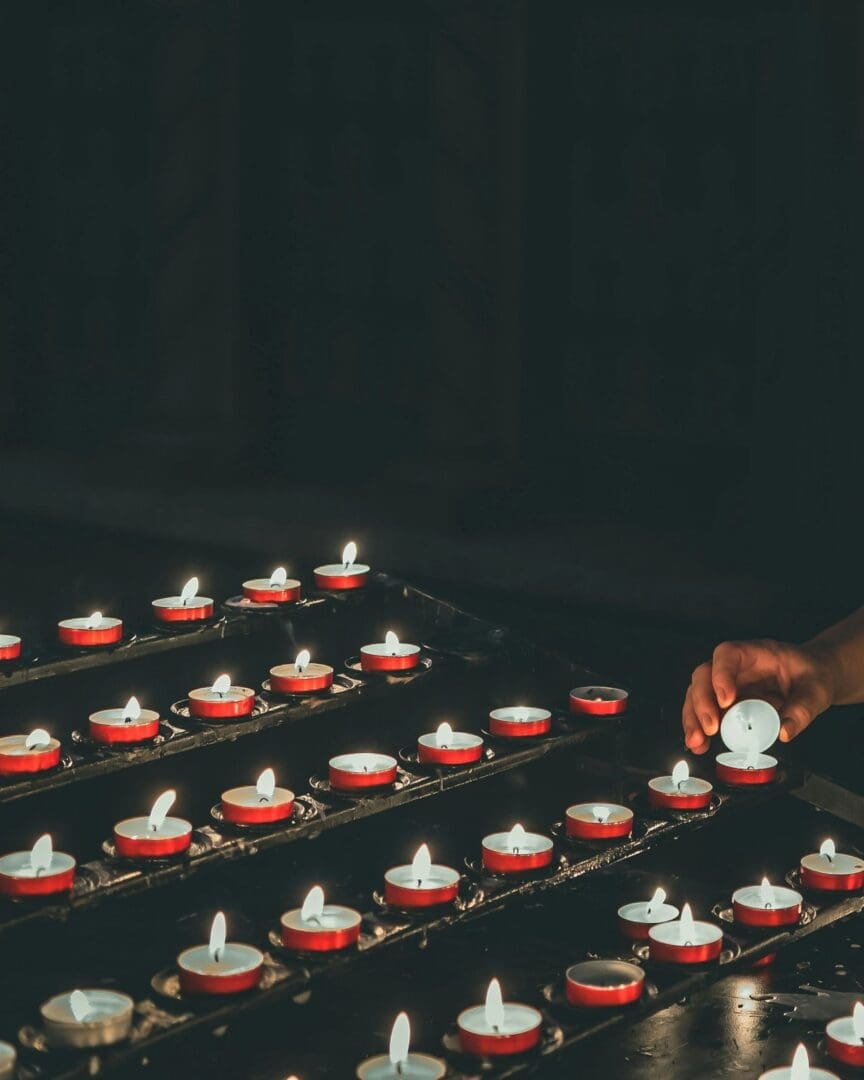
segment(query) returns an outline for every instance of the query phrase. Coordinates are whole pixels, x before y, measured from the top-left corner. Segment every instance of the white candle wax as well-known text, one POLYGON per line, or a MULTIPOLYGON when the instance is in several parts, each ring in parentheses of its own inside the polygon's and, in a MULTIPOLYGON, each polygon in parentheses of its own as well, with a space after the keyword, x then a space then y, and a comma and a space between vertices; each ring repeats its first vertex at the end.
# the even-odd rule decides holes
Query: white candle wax
POLYGON ((21 638, 16 635, 0 634, 0 648, 7 648, 21 643, 21 638))
POLYGON ((513 723, 534 723, 552 718, 549 710, 537 707, 511 706, 490 710, 490 719, 513 723))
POLYGON ((774 768, 778 765, 777 759, 770 755, 762 753, 734 752, 730 751, 721 753, 716 756, 716 761, 719 765, 742 770, 764 770, 774 768))
POLYGON ((445 1063, 431 1056, 412 1052, 397 1065, 392 1063, 389 1055, 379 1055, 359 1064, 355 1073, 358 1080, 439 1080, 446 1076, 447 1069, 445 1063))
POLYGON ((840 1080, 836 1073, 809 1065, 809 1071, 803 1073, 796 1071, 793 1066, 784 1066, 770 1069, 760 1075, 759 1080, 840 1080))
POLYGON ((844 876, 861 872, 864 868, 864 861, 859 857, 839 852, 831 856, 826 854, 816 853, 808 854, 801 859, 801 866, 808 870, 827 875, 833 875, 844 876))
POLYGON ((460 1013, 456 1021, 459 1028, 476 1035, 502 1036, 511 1036, 521 1034, 532 1030, 542 1023, 542 1014, 533 1007, 517 1003, 504 1002, 500 1024, 494 1026, 488 1022, 485 1005, 472 1006, 460 1013))
POLYGON ((115 628, 123 624, 121 619, 103 616, 99 622, 94 626, 92 622, 92 616, 86 617, 79 617, 61 620, 58 625, 66 629, 75 630, 107 630, 115 628))
POLYGON ((230 686, 225 692, 219 691, 209 688, 201 688, 190 691, 189 696, 198 701, 205 702, 233 702, 245 700, 249 696, 250 692, 248 688, 234 686, 230 686))
POLYGON ((653 778, 649 782, 649 787, 661 794, 676 796, 682 796, 703 795, 712 790, 712 785, 707 781, 693 777, 688 777, 680 783, 675 782, 671 775, 653 778))
POLYGON ((351 563, 350 565, 340 564, 326 564, 315 568, 314 573, 321 576, 330 577, 336 577, 357 576, 368 574, 371 566, 358 563, 351 563))
POLYGON ((554 846, 551 838, 540 834, 525 832, 521 834, 517 844, 513 844, 512 831, 493 833, 483 838, 482 847, 502 854, 517 855, 530 855, 548 851, 554 846))
POLYGON ((50 738, 46 741, 40 741, 29 747, 26 742, 30 738, 30 734, 17 734, 0 738, 0 755, 13 756, 20 756, 56 750, 60 745, 58 740, 50 738))
POLYGON ((181 596, 172 596, 154 599, 152 602, 153 606, 170 609, 188 608, 193 609, 212 605, 214 602, 212 598, 195 595, 185 598, 181 596))
POLYGON ((280 920, 282 926, 289 930, 298 930, 306 932, 329 932, 349 929, 360 925, 361 916, 356 910, 343 906, 325 904, 320 914, 306 919, 302 918, 302 908, 294 909, 283 914, 280 920))
POLYGON ((672 921, 678 918, 680 912, 676 906, 663 902, 632 902, 622 906, 617 910, 620 918, 627 921, 651 926, 672 921))
POLYGON ((438 741, 438 736, 437 732, 423 734, 418 739, 419 743, 432 749, 441 749, 460 750, 472 748, 482 745, 483 741, 482 737, 471 733, 459 732, 454 731, 449 734, 443 742, 438 741))
POLYGON ((280 665, 270 669, 270 674, 285 678, 308 679, 316 679, 330 674, 334 671, 331 666, 319 663, 310 662, 300 667, 295 663, 280 665))
POLYGON ((102 989, 88 989, 58 994, 42 1004, 40 1010, 47 1040, 51 1046, 70 1046, 80 1048, 108 1045, 126 1037, 131 1027, 134 1005, 132 998, 123 993, 102 989), (84 1005, 79 1005, 80 1017, 76 1013, 76 1002, 74 998, 82 994, 84 1005))
POLYGON ((361 652, 367 655, 389 657, 405 657, 415 655, 421 650, 418 645, 400 642, 394 645, 387 644, 382 642, 365 645, 361 648, 361 652))
POLYGON ((803 901, 802 895, 793 889, 775 885, 770 885, 771 900, 767 904, 760 885, 753 885, 740 888, 734 892, 732 898, 733 902, 749 908, 754 908, 762 910, 781 910, 801 905, 803 901))
POLYGON ((32 851, 21 851, 10 853, 0 858, 0 874, 13 878, 24 879, 32 879, 50 876, 66 872, 74 868, 76 864, 75 860, 71 855, 61 852, 52 850, 49 860, 45 866, 33 867, 32 851))
POLYGON ((634 814, 627 808, 616 804, 596 803, 588 803, 571 806, 566 811, 567 817, 583 822, 595 824, 604 824, 613 825, 631 821, 634 814))
POLYGON ((166 816, 156 829, 151 827, 149 817, 142 816, 122 820, 114 826, 114 831, 130 840, 174 838, 191 833, 192 829, 191 823, 186 820, 175 817, 166 816))
POLYGON ((229 802, 236 806, 254 808, 265 806, 277 806, 294 801, 294 793, 290 790, 279 787, 274 788, 272 796, 267 796, 260 793, 255 785, 246 785, 226 790, 221 796, 222 802, 229 802))
POLYGON ((158 712, 148 709, 141 709, 138 715, 130 717, 125 708, 114 708, 100 710, 91 714, 89 718, 92 723, 112 727, 128 727, 145 726, 159 720, 158 712))
POLYGON ((226 977, 240 974, 254 970, 261 966, 264 958, 262 952, 253 946, 228 942, 219 949, 217 960, 212 954, 208 944, 191 947, 181 952, 177 958, 177 963, 179 967, 195 974, 226 977))
POLYGON ((396 759, 389 755, 374 753, 360 753, 355 753, 339 755, 331 759, 329 765, 336 770, 359 774, 384 772, 397 766, 396 759))
POLYGON ((418 877, 412 864, 406 864, 389 869, 385 874, 385 881, 404 889, 431 890, 449 887, 459 881, 460 875, 456 870, 442 865, 432 864, 427 872, 418 877))
POLYGON ((722 929, 711 924, 696 920, 689 926, 680 921, 668 922, 652 926, 650 933, 652 939, 662 944, 677 946, 698 946, 707 945, 722 939, 723 933, 722 929))

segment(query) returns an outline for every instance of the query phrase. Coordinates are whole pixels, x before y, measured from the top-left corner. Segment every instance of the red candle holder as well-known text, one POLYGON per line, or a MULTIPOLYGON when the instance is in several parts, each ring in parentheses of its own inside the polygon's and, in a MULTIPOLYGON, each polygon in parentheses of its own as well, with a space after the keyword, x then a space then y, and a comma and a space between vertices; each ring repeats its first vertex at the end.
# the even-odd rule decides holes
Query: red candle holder
POLYGON ((578 1007, 599 1008, 616 1007, 633 1003, 639 999, 643 991, 645 975, 643 970, 635 964, 614 960, 591 960, 572 965, 566 970, 565 977, 566 996, 569 1003, 578 1007))
POLYGON ((225 821, 238 824, 265 824, 288 819, 293 815, 295 799, 293 791, 275 786, 275 778, 272 769, 266 769, 259 777, 256 785, 241 786, 226 790, 221 796, 221 811, 225 821))
POLYGON ((720 928, 708 923, 692 920, 689 905, 684 904, 680 920, 652 926, 649 931, 649 953, 650 959, 657 962, 683 965, 704 963, 717 959, 722 951, 723 933, 720 928))
POLYGON ((286 694, 302 694, 326 690, 333 684, 334 668, 324 664, 311 663, 308 650, 302 650, 293 664, 283 664, 271 668, 269 674, 271 691, 286 694))
POLYGON ((301 582, 295 579, 289 579, 284 569, 280 567, 268 578, 251 579, 243 583, 242 590, 244 597, 256 603, 267 603, 284 604, 299 601, 301 597, 301 582))
POLYGON ((389 755, 373 753, 354 753, 338 755, 329 761, 329 780, 331 787, 337 790, 352 791, 389 786, 395 783, 397 778, 397 760, 389 755))
POLYGON ((12 735, 0 738, 0 776, 6 776, 35 773, 53 768, 59 764, 61 748, 59 742, 42 729, 37 729, 28 734, 12 735))
POLYGON ((493 833, 482 839, 482 862, 486 869, 499 874, 516 874, 528 872, 549 866, 553 860, 554 848, 552 839, 537 833, 526 833, 519 824, 508 832, 493 833))
POLYGON ((459 872, 449 867, 432 864, 428 847, 424 844, 418 850, 411 864, 394 867, 385 873, 385 902, 390 906, 405 909, 423 908, 452 903, 456 899, 460 878, 459 872))
POLYGON ((227 676, 220 676, 212 687, 190 690, 188 696, 189 711, 192 716, 208 719, 217 719, 236 718, 250 715, 253 711, 255 703, 255 691, 251 688, 231 685, 227 676))
POLYGON ((819 853, 810 854, 801 858, 799 871, 802 884, 806 887, 817 891, 834 892, 852 892, 864 888, 864 858, 841 853, 837 853, 832 840, 826 840, 822 845, 819 853))
POLYGON ((115 848, 118 855, 127 858, 142 859, 157 858, 176 855, 186 851, 191 844, 192 826, 187 820, 166 816, 176 798, 176 792, 168 790, 157 798, 148 817, 141 816, 122 820, 115 824, 113 832, 115 848))
POLYGON ((197 577, 188 580, 179 595, 160 598, 152 601, 151 607, 154 619, 160 623, 170 624, 202 622, 212 617, 214 612, 214 599, 196 595, 199 585, 197 577))
POLYGON ((94 741, 106 745, 126 745, 144 742, 153 738, 159 734, 160 724, 160 714, 153 710, 141 709, 137 699, 132 697, 124 708, 117 708, 101 710, 89 715, 89 734, 94 741))
POLYGON ((775 781, 778 763, 776 758, 763 752, 776 742, 780 729, 780 719, 776 709, 766 701, 755 699, 747 699, 737 703, 728 709, 723 718, 720 729, 721 738, 728 751, 716 756, 716 775, 718 780, 730 786, 749 786, 770 783, 775 781))
POLYGON ((474 1006, 462 1011, 457 1018, 457 1028, 462 1052, 480 1057, 500 1057, 524 1053, 538 1046, 542 1033, 543 1018, 539 1010, 527 1005, 502 1001, 500 986, 497 979, 493 979, 487 992, 485 1005, 474 1006))
POLYGON ((854 1067, 864 1067, 864 1005, 860 1002, 855 1002, 852 1015, 835 1019, 829 1022, 826 1027, 826 1042, 828 1053, 836 1060, 854 1067))
POLYGON ((341 906, 325 904, 323 890, 318 886, 314 886, 307 896, 302 907, 282 914, 280 921, 281 943, 287 948, 303 952, 328 952, 341 950, 356 944, 359 939, 361 924, 361 915, 353 909, 341 906))
POLYGON ((449 766, 470 764, 483 758, 484 742, 480 736, 462 732, 454 732, 449 724, 445 722, 438 726, 437 732, 420 735, 417 741, 418 762, 426 764, 445 765, 449 766))
POLYGON ((32 850, 14 852, 0 857, 0 894, 13 897, 41 897, 70 891, 74 884, 76 861, 71 855, 53 850, 50 835, 46 834, 37 841, 32 850))
POLYGON ((689 811, 707 808, 710 804, 713 793, 713 787, 709 782, 690 776, 686 761, 677 763, 670 776, 656 777, 649 781, 648 789, 649 803, 656 808, 679 811, 689 811))
POLYGON ((631 836, 634 816, 632 811, 626 807, 614 804, 597 804, 585 803, 572 806, 566 810, 565 819, 567 835, 574 838, 592 840, 607 840, 631 836))
POLYGON ((535 707, 511 706, 491 710, 489 714, 489 730, 492 735, 507 738, 534 737, 545 735, 551 731, 552 715, 549 710, 535 707))
POLYGON ((121 619, 104 617, 98 611, 89 617, 60 620, 58 624, 58 637, 62 644, 78 647, 99 647, 118 643, 122 638, 123 624, 121 619))
POLYGON ((623 936, 635 941, 648 941, 650 927, 678 919, 680 912, 676 906, 666 903, 666 892, 659 887, 648 902, 631 902, 621 906, 617 912, 619 929, 623 936))
POLYGON ((13 635, 2 634, 0 637, 0 661, 8 661, 16 659, 20 657, 22 648, 22 642, 20 637, 13 635))
POLYGON ((343 549, 341 564, 327 564, 314 568, 314 580, 317 588, 330 591, 345 591, 361 588, 366 585, 370 570, 370 566, 356 563, 357 547, 355 543, 351 542, 343 549))
POLYGON ((742 925, 757 927, 770 927, 794 925, 800 920, 803 901, 801 894, 792 889, 770 885, 765 878, 761 886, 749 886, 736 890, 732 898, 734 921, 742 925))
POLYGON ((401 672, 414 669, 418 665, 420 654, 420 647, 412 644, 401 643, 392 631, 388 631, 385 642, 365 645, 360 649, 360 659, 361 667, 364 672, 401 672))
POLYGON ((263 953, 253 946, 225 941, 226 927, 224 914, 219 912, 214 919, 209 944, 193 947, 180 952, 176 961, 179 974, 181 991, 188 994, 217 995, 235 994, 253 989, 260 982, 264 959, 263 953))
POLYGON ((629 699, 628 692, 619 688, 603 686, 576 687, 569 692, 569 705, 571 713, 598 716, 619 715, 627 710, 629 699))

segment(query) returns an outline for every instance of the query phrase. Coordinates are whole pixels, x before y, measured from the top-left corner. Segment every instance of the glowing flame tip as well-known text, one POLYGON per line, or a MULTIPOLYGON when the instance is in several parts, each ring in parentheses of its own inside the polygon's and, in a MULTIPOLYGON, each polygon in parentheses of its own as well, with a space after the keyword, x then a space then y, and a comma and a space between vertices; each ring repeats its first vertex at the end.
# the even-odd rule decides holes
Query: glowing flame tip
POLYGON ((71 992, 69 1002, 72 1014, 76 1022, 83 1022, 92 1009, 87 995, 83 991, 75 989, 71 992))
POLYGON ((395 655, 398 651, 400 643, 397 635, 391 630, 387 630, 385 637, 385 646, 388 651, 395 655))
POLYGON ((223 912, 219 911, 214 917, 212 922, 209 940, 208 949, 211 959, 217 962, 221 959, 225 945, 227 936, 227 929, 225 916, 223 912))
POLYGON ((98 629, 102 623, 103 619, 102 611, 94 611, 86 621, 86 625, 87 629, 98 629))
POLYGON ((350 569, 355 563, 357 555, 357 546, 355 542, 351 541, 345 545, 342 554, 342 560, 343 568, 346 570, 350 569))
POLYGON ((53 849, 52 838, 50 834, 43 834, 35 842, 30 854, 30 860, 31 866, 35 872, 45 871, 49 868, 52 860, 53 849))
POLYGON ((186 603, 197 595, 199 587, 199 578, 192 576, 184 585, 180 593, 180 598, 181 602, 186 603))
POLYGON ((795 1051, 792 1061, 790 1072, 790 1080, 809 1080, 810 1077, 809 1058, 806 1048, 803 1044, 799 1044, 795 1051))
POLYGON ((664 889, 659 886, 655 891, 649 903, 649 908, 658 905, 665 903, 667 895, 664 889))
POLYGON ((158 831, 163 825, 169 811, 173 805, 176 799, 176 791, 173 789, 168 789, 157 797, 152 807, 148 820, 148 829, 151 831, 158 831))
POLYGON ((287 579, 287 571, 285 567, 277 567, 272 573, 269 580, 269 588, 280 588, 284 587, 287 579))
POLYGON ((232 684, 230 675, 226 674, 222 674, 216 678, 211 688, 212 693, 223 695, 227 694, 230 689, 232 684))
POLYGON ((526 832, 524 828, 520 823, 515 823, 507 835, 506 845, 509 850, 517 851, 524 846, 526 836, 526 832))
POLYGON ((692 940, 695 935, 695 924, 689 903, 684 903, 681 911, 680 920, 680 931, 682 940, 692 940))
POLYGON ((323 913, 324 905, 324 893, 321 886, 315 885, 310 890, 305 898, 301 908, 301 920, 305 922, 311 920, 319 919, 323 913))
POLYGON ((504 1009, 502 993, 500 983, 497 978, 493 978, 488 987, 485 1002, 484 1010, 486 1023, 494 1030, 500 1030, 504 1024, 504 1009))
POLYGON ((452 725, 445 721, 438 726, 436 733, 436 746, 440 748, 448 747, 452 741, 453 733, 452 725))
POLYGON ((759 890, 760 901, 766 908, 774 906, 775 897, 774 890, 767 877, 763 877, 759 890))
POLYGON ((819 850, 819 854, 825 856, 830 859, 834 858, 836 854, 836 847, 833 839, 829 838, 822 842, 819 850))
POLYGON ((671 774, 672 783, 677 787, 684 783, 689 777, 689 769, 686 761, 681 760, 674 767, 671 774))
POLYGON ((864 1041, 864 1003, 858 1000, 853 1007, 852 1014, 852 1022, 853 1032, 857 1040, 864 1041))
POLYGON ((33 749, 42 746, 47 746, 50 742, 50 734, 45 730, 40 728, 36 728, 25 738, 25 749, 33 749))
POLYGON ((133 694, 127 702, 123 710, 122 717, 123 721, 136 721, 140 718, 141 712, 141 708, 137 698, 133 694))
POLYGON ((394 1067, 403 1065, 407 1062, 410 1044, 410 1023, 406 1012, 401 1012, 395 1019, 391 1033, 389 1045, 389 1056, 390 1062, 394 1067))
POLYGON ((611 813, 611 809, 607 806, 594 806, 592 810, 594 820, 600 823, 605 823, 609 820, 611 813))
POLYGON ((256 785, 256 789, 258 796, 271 802, 275 789, 275 774, 273 769, 269 767, 264 769, 257 779, 256 785))
POLYGON ((295 668, 298 673, 302 673, 308 666, 311 660, 311 652, 307 649, 302 649, 297 655, 295 662, 295 668))
POLYGON ((428 845, 424 843, 418 849, 414 856, 411 866, 411 873, 412 879, 421 882, 428 880, 431 872, 431 855, 428 845))

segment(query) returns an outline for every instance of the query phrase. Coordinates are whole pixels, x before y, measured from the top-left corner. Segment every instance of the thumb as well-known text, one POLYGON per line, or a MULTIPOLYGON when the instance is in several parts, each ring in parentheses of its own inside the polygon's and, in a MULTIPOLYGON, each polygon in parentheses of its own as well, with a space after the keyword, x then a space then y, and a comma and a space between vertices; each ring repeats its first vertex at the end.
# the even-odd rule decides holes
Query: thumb
POLYGON ((788 743, 809 726, 813 719, 828 707, 818 683, 809 682, 795 686, 780 711, 782 717, 780 740, 788 743))

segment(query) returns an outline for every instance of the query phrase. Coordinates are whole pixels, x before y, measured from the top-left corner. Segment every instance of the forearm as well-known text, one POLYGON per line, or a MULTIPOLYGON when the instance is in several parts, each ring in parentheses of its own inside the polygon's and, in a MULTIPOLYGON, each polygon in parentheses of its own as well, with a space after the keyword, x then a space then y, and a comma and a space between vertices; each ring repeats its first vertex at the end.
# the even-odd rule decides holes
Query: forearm
POLYGON ((814 637, 806 646, 826 664, 829 669, 832 686, 832 699, 834 704, 844 704, 864 702, 864 607, 814 637))

